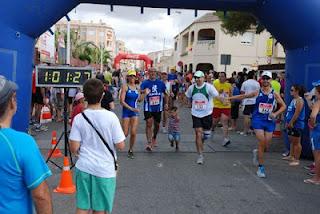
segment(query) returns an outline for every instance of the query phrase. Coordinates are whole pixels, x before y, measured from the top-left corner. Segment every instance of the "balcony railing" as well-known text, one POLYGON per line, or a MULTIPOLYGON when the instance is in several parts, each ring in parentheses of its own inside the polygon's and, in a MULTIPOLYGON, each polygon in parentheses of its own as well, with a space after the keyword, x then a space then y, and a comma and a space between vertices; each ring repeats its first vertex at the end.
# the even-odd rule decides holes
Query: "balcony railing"
POLYGON ((197 43, 197 45, 214 45, 215 44, 215 40, 198 40, 197 43))

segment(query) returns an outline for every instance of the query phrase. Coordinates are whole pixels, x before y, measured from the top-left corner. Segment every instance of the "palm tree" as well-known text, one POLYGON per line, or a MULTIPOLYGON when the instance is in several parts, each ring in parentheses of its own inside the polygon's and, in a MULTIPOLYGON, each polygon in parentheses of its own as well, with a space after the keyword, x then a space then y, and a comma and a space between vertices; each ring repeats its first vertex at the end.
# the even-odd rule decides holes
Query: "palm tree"
POLYGON ((110 52, 103 47, 99 47, 92 42, 85 42, 81 43, 76 47, 75 54, 80 60, 86 60, 90 63, 100 64, 101 62, 101 56, 102 58, 102 63, 103 65, 107 64, 110 59, 111 59, 110 52))

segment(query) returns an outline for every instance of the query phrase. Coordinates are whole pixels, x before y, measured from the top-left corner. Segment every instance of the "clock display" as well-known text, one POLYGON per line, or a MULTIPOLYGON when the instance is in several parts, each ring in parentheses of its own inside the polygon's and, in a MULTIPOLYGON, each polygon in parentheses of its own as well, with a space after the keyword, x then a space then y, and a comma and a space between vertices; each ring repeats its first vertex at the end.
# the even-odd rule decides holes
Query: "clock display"
POLYGON ((92 69, 88 68, 78 67, 63 67, 43 66, 40 66, 36 67, 36 86, 45 87, 51 86, 54 87, 78 87, 83 85, 86 80, 91 78, 92 76, 92 69))

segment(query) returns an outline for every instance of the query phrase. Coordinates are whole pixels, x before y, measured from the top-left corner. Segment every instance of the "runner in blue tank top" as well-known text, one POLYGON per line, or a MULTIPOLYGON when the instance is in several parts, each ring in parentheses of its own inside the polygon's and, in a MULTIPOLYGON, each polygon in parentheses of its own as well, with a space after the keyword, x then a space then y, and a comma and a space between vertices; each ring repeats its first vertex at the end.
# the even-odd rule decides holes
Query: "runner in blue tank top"
POLYGON ((127 84, 122 85, 120 97, 120 103, 123 107, 122 114, 122 126, 125 136, 127 137, 129 133, 129 126, 130 128, 130 143, 128 153, 128 157, 132 159, 134 158, 133 149, 136 139, 136 135, 138 124, 138 120, 139 110, 137 107, 137 103, 139 95, 139 93, 137 87, 135 83, 136 79, 136 71, 132 70, 129 70, 127 74, 127 84))
POLYGON ((144 98, 144 118, 146 121, 146 134, 147 142, 146 151, 152 151, 153 147, 157 145, 156 138, 159 130, 159 126, 161 121, 161 115, 163 110, 168 108, 168 97, 166 91, 166 87, 164 83, 160 80, 156 78, 156 72, 155 68, 150 68, 148 71, 149 79, 143 81, 140 87, 141 89, 141 93, 144 98), (151 129, 153 125, 153 130, 151 129))
POLYGON ((290 166, 295 166, 299 165, 299 161, 301 153, 302 148, 301 145, 301 137, 305 124, 305 110, 304 101, 302 97, 304 93, 304 91, 303 87, 295 84, 291 88, 290 93, 293 98, 288 107, 286 117, 286 124, 287 132, 290 144, 290 155, 286 157, 282 158, 282 159, 291 161, 289 163, 290 166))
POLYGON ((312 178, 303 180, 306 183, 320 185, 320 80, 313 84, 315 87, 315 94, 317 101, 313 104, 309 122, 310 131, 311 145, 312 147, 315 164, 315 174, 312 178))
POLYGON ((262 178, 266 177, 264 165, 264 159, 263 157, 265 149, 271 141, 273 132, 275 128, 275 118, 286 110, 286 106, 280 95, 278 93, 274 92, 271 86, 272 73, 269 71, 264 71, 262 74, 262 88, 258 91, 246 94, 235 96, 229 98, 230 100, 256 97, 256 102, 253 113, 252 118, 252 126, 255 132, 257 138, 259 142, 258 145, 258 149, 253 150, 253 161, 255 165, 258 165, 257 176, 262 178), (277 111, 274 112, 276 102, 280 106, 277 111))

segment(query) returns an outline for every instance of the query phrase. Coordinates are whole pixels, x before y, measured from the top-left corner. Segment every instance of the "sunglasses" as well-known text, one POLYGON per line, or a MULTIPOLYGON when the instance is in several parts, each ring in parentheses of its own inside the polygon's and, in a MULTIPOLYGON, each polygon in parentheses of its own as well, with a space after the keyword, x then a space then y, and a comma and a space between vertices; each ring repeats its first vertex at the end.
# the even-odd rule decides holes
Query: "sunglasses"
POLYGON ((135 75, 128 75, 128 77, 135 77, 135 75))
POLYGON ((194 79, 200 79, 202 77, 194 77, 194 79))
POLYGON ((262 76, 262 80, 270 80, 272 78, 268 77, 264 76, 263 78, 262 76))
POLYGON ((291 92, 294 92, 294 89, 290 89, 291 92))

